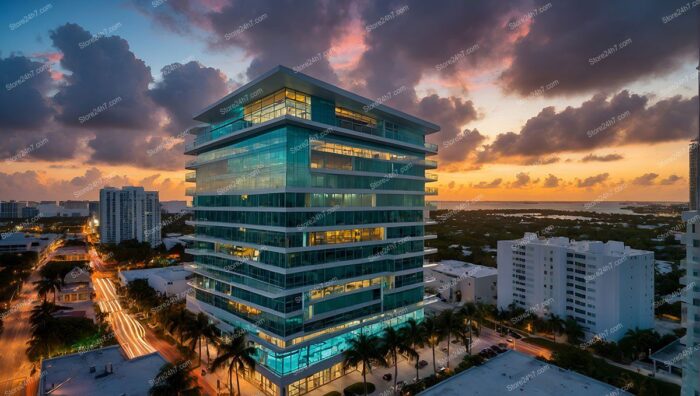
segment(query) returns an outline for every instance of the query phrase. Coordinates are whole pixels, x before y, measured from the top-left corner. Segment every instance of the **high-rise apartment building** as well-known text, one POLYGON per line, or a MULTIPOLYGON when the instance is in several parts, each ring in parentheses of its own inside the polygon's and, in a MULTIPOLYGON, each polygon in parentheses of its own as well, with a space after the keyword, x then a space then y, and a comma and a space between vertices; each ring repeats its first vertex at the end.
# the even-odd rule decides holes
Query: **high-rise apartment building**
POLYGON ((579 323, 589 338, 604 335, 607 341, 617 341, 630 329, 654 328, 654 252, 632 249, 621 242, 573 241, 563 237, 539 239, 536 234, 527 233, 522 240, 498 241, 498 307, 505 310, 513 305, 541 317, 553 314, 563 318, 572 317, 579 323))
POLYGON ((681 278, 682 290, 681 297, 683 322, 686 328, 686 335, 680 340, 684 346, 683 377, 681 396, 698 396, 700 392, 700 211, 692 210, 683 213, 682 218, 687 227, 683 240, 686 246, 686 258, 681 264, 686 270, 686 275, 681 278))
POLYGON ((410 318, 423 319, 423 255, 435 251, 424 247, 424 241, 436 237, 425 233, 425 197, 437 191, 424 185, 437 179, 425 171, 438 165, 425 157, 437 153, 437 146, 425 142, 425 135, 438 131, 440 127, 292 70, 278 66, 203 110, 194 119, 209 125, 192 129, 195 139, 186 149, 186 153, 197 157, 188 163, 186 180, 197 184, 187 192, 194 197, 191 244, 194 296, 188 296, 187 308, 207 313, 224 333, 239 334, 242 328, 256 350, 257 368, 244 374, 267 395, 303 395, 343 375, 342 356, 349 339, 359 334, 378 334, 387 326, 399 326, 410 318))
POLYGON ((125 187, 121 189, 107 187, 100 190, 100 219, 99 230, 101 243, 112 243, 116 244, 126 240, 136 240, 140 242, 149 242, 153 248, 161 244, 161 216, 158 193, 157 191, 145 191, 143 187, 125 187))
POLYGON ((20 202, 12 200, 10 201, 4 201, 0 202, 0 218, 10 219, 14 219, 22 217, 22 208, 28 207, 26 202, 20 202))
POLYGON ((694 211, 698 210, 698 188, 700 176, 698 166, 700 159, 700 146, 698 139, 694 139, 689 146, 689 210, 694 211))

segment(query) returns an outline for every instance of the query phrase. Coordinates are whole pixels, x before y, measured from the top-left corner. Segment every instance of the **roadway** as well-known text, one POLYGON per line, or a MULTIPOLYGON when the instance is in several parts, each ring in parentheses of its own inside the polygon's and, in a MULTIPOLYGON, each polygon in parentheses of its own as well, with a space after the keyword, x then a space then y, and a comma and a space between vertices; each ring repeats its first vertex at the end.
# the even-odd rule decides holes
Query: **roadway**
POLYGON ((5 329, 0 337, 0 347, 2 351, 2 359, 0 359, 0 395, 27 394, 36 394, 36 388, 39 376, 38 370, 33 373, 34 364, 30 362, 26 354, 27 344, 31 337, 31 326, 30 321, 31 311, 38 298, 33 282, 40 279, 39 270, 45 264, 54 256, 52 251, 41 261, 35 267, 27 280, 23 283, 22 288, 3 319, 5 329))
POLYGON ((96 299, 101 311, 107 315, 107 319, 110 323, 117 340, 123 349, 129 359, 131 359, 149 354, 157 351, 151 344, 147 342, 145 338, 146 334, 145 330, 141 324, 124 311, 118 299, 115 286, 109 278, 101 278, 97 275, 93 273, 93 283, 95 287, 96 295, 96 299))

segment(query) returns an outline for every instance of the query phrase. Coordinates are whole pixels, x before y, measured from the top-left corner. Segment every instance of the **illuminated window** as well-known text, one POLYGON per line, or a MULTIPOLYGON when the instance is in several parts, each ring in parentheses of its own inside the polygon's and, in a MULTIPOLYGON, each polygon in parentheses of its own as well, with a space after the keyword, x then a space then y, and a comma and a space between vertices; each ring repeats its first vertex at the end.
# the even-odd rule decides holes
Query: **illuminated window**
POLYGON ((376 127, 377 123, 376 119, 341 107, 335 107, 336 116, 339 117, 354 121, 354 122, 370 126, 374 128, 376 127))
POLYGON ((297 117, 305 119, 311 119, 311 100, 310 96, 294 90, 285 88, 244 106, 244 120, 257 124, 265 122, 288 114, 297 117))
POLYGON ((308 236, 309 246, 329 244, 335 244, 359 242, 378 240, 384 239, 384 227, 379 227, 377 228, 351 229, 347 230, 326 231, 316 232, 310 232, 308 236))

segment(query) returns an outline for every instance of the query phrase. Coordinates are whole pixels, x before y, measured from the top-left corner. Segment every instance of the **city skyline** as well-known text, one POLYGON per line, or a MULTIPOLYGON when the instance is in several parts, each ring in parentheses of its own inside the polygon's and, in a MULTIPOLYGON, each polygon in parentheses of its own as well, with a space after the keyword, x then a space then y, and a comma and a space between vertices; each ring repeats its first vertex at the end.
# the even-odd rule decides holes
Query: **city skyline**
POLYGON ((439 9, 417 2, 390 2, 379 4, 309 2, 298 5, 258 2, 253 6, 222 2, 138 1, 100 3, 79 2, 73 5, 33 2, 0 5, 8 31, 0 37, 0 69, 2 77, 0 128, 4 138, 0 150, 5 167, 0 174, 0 195, 4 200, 96 199, 100 187, 136 185, 160 192, 161 200, 185 200, 183 133, 195 112, 244 84, 258 74, 279 64, 348 89, 385 105, 441 125, 443 130, 428 140, 440 146, 439 200, 466 201, 478 198, 483 201, 537 200, 542 201, 591 201, 604 196, 611 201, 688 201, 687 144, 697 131, 697 42, 693 27, 696 11, 680 1, 640 3, 633 12, 625 1, 580 6, 555 2, 504 4, 459 4, 439 9), (574 23, 583 14, 590 23, 574 23))

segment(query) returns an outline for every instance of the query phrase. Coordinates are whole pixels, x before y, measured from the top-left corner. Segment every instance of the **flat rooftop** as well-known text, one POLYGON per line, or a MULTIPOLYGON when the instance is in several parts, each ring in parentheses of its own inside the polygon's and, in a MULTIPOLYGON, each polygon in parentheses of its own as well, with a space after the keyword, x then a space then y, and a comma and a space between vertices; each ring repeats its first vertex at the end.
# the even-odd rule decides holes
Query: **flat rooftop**
POLYGON ((681 369, 691 350, 687 349, 687 336, 678 339, 651 355, 651 359, 661 363, 681 369))
POLYGON ((434 271, 447 275, 455 277, 468 277, 479 278, 489 276, 497 275, 499 271, 495 268, 459 261, 457 260, 443 260, 434 267, 428 269, 434 271))
POLYGON ((130 360, 126 358, 120 346, 116 345, 110 347, 44 360, 41 367, 42 375, 38 395, 66 396, 81 395, 147 395, 151 386, 149 382, 157 376, 161 367, 166 364, 166 360, 157 352, 130 360), (112 368, 112 373, 99 378, 110 364, 112 368), (56 387, 51 393, 47 393, 52 385, 56 387), (90 373, 91 367, 95 367, 95 372, 90 373))
POLYGON ((379 115, 391 121, 401 122, 424 129, 427 134, 439 131, 439 126, 393 108, 378 103, 373 99, 369 99, 312 77, 288 67, 278 65, 199 112, 193 118, 197 121, 211 124, 222 121, 226 118, 220 110, 229 106, 247 102, 248 95, 260 90, 266 94, 271 94, 284 87, 298 90, 310 95, 333 101, 339 106, 359 110, 366 106, 370 106, 374 108, 367 113, 379 115))
POLYGON ((586 396, 595 395, 604 396, 617 391, 614 395, 632 395, 610 385, 571 371, 565 370, 516 351, 510 350, 484 363, 458 374, 434 386, 419 394, 421 396, 462 396, 466 394, 476 396, 520 395, 555 396, 586 396))
POLYGON ((513 242, 527 246, 528 244, 544 246, 556 246, 566 248, 578 252, 583 253, 602 254, 615 257, 629 256, 650 254, 653 252, 632 248, 619 241, 609 241, 605 242, 599 241, 577 241, 564 237, 539 238, 536 233, 526 233, 522 239, 511 241, 513 242))
POLYGON ((86 247, 82 246, 63 246, 59 248, 55 251, 56 256, 57 255, 68 255, 83 254, 87 254, 87 250, 86 247))
POLYGON ((137 279, 147 279, 151 277, 159 277, 171 281, 183 280, 190 275, 190 272, 184 269, 184 265, 177 265, 179 266, 161 267, 155 268, 124 271, 119 272, 128 283, 137 279))
POLYGON ((9 232, 4 234, 6 238, 0 239, 0 245, 9 245, 24 244, 32 242, 37 242, 47 244, 59 238, 59 234, 37 234, 21 232, 9 232))

